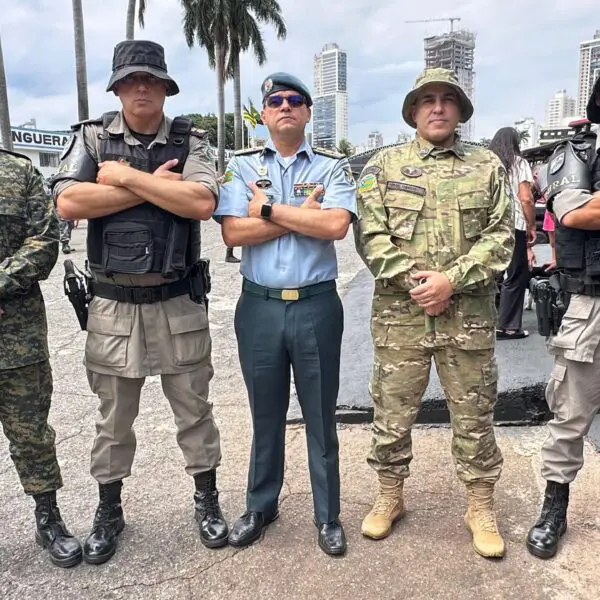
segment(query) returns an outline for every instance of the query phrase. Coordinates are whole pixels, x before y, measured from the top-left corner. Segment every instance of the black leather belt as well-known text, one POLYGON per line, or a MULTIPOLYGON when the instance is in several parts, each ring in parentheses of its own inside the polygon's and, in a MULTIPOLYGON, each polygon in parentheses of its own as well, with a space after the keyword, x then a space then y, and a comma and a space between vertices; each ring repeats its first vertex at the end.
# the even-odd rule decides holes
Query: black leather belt
POLYGON ((559 278, 561 290, 573 294, 578 294, 596 297, 600 296, 600 284, 586 284, 576 278, 561 274, 559 278))
POLYGON ((90 285, 92 295, 121 302, 136 304, 149 304, 167 300, 171 298, 190 293, 190 285, 189 278, 185 278, 165 285, 144 287, 115 285, 102 282, 92 281, 90 285))
POLYGON ((336 289, 336 284, 335 280, 331 280, 299 288, 291 289, 278 289, 268 288, 254 283, 244 279, 242 289, 246 292, 266 298, 270 298, 287 301, 294 301, 317 295, 329 291, 336 289))

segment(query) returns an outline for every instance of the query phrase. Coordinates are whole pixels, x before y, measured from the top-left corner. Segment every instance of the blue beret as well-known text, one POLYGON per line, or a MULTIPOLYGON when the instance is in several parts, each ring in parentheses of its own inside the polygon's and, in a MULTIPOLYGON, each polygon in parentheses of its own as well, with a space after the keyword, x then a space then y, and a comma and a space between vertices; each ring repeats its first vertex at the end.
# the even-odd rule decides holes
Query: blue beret
POLYGON ((297 78, 287 73, 282 72, 278 72, 270 75, 265 79, 261 87, 262 96, 264 103, 265 98, 275 92, 282 90, 293 90, 304 96, 307 100, 307 106, 312 106, 312 99, 308 88, 297 78))

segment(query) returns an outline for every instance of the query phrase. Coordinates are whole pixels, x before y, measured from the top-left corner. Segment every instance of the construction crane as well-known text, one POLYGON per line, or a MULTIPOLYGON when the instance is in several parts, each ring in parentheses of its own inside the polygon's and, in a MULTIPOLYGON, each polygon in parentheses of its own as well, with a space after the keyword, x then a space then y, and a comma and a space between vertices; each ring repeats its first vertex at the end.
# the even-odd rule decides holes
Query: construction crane
POLYGON ((459 21, 462 19, 459 17, 451 17, 447 18, 434 18, 428 19, 412 20, 408 20, 404 23, 416 23, 433 22, 450 21, 450 31, 451 33, 455 30, 453 29, 454 25, 454 21, 459 21))

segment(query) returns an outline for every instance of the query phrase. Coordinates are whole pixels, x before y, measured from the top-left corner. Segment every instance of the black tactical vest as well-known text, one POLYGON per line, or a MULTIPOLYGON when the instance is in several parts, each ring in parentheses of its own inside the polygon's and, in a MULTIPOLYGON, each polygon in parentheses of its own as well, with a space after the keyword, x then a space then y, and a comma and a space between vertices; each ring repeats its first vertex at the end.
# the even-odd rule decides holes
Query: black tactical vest
MULTIPOLYGON (((549 209, 555 196, 565 189, 588 189, 593 192, 600 187, 600 160, 595 152, 595 134, 588 133, 585 138, 577 136, 572 140, 560 145, 555 151, 549 162, 549 209)), ((559 270, 577 280, 584 285, 600 283, 600 231, 592 231, 571 228, 558 224, 555 233, 557 264, 559 270)))
MULTIPOLYGON (((200 222, 177 216, 149 202, 104 217, 88 220, 87 252, 90 266, 93 271, 102 272, 109 277, 116 273, 137 274, 160 273, 167 278, 178 279, 185 275, 189 268, 200 260, 200 222)), ((179 161, 172 171, 181 173, 189 152, 192 121, 178 116, 173 120, 166 144, 157 144, 148 150, 142 145, 127 145, 122 134, 110 134, 106 129, 118 113, 110 112, 102 116, 103 132, 100 145, 100 161, 119 160, 125 161, 132 167, 151 174, 165 162, 175 158, 179 161)))

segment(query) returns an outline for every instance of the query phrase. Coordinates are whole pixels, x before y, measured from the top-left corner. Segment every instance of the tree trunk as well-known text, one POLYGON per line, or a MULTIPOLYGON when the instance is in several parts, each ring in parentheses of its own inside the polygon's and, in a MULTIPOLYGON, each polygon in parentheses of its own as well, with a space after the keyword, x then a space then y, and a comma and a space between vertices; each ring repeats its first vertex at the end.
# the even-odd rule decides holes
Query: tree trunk
POLYGON ((135 20, 136 0, 129 0, 128 4, 126 26, 126 40, 134 40, 134 26, 135 20))
POLYGON ((236 56, 232 57, 234 62, 234 76, 233 80, 234 86, 234 149, 237 151, 243 147, 243 134, 242 130, 243 124, 241 102, 241 80, 240 61, 239 52, 236 56))
POLYGON ((2 146, 7 150, 12 151, 13 148, 9 110, 7 92, 7 88, 1 42, 1 37, 0 39, 0 132, 2 140, 2 146))
POLYGON ((89 118, 89 112, 87 82, 84 29, 82 4, 82 0, 73 0, 73 16, 75 44, 76 70, 78 103, 78 116, 80 121, 85 120, 89 118))
POLYGON ((217 78, 218 100, 218 120, 217 129, 218 151, 218 176, 223 175, 225 168, 225 105, 224 82, 224 78, 225 58, 223 45, 216 41, 215 46, 217 78))

